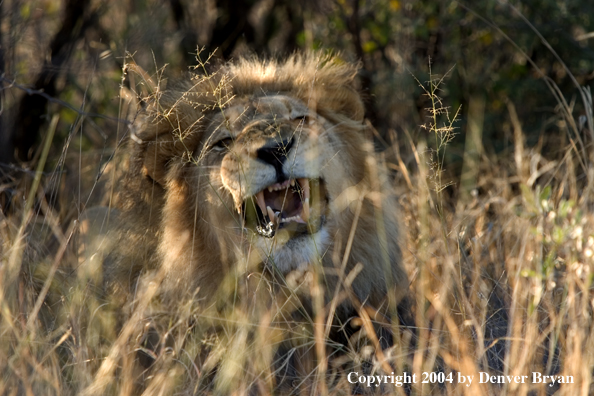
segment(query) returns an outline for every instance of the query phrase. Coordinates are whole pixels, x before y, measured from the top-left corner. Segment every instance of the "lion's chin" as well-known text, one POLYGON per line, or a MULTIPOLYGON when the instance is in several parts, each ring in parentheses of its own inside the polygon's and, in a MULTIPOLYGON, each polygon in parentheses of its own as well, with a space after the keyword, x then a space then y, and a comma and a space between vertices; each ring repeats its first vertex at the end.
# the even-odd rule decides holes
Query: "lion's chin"
POLYGON ((252 230, 262 237, 273 238, 281 231, 291 239, 300 235, 313 234, 317 233, 323 225, 328 200, 324 181, 320 179, 297 178, 287 180, 267 186, 243 202, 241 210, 245 228, 252 230))
POLYGON ((319 262, 324 254, 331 239, 328 230, 322 226, 318 232, 314 234, 302 234, 289 238, 289 234, 283 230, 279 230, 274 238, 258 238, 252 242, 258 253, 258 261, 274 273, 279 272, 285 276, 292 271, 299 270, 303 270, 315 263, 319 262))

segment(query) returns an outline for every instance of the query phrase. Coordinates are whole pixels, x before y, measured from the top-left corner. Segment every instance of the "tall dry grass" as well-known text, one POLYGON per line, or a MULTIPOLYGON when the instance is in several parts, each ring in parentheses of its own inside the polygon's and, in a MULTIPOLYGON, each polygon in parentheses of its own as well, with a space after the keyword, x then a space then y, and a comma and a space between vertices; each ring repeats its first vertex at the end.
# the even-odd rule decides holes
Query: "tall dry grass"
MULTIPOLYGON (((464 183, 450 185, 444 162, 444 151, 457 126, 437 97, 439 81, 430 81, 426 91, 433 103, 426 133, 416 140, 410 130, 393 138, 382 155, 395 172, 392 180, 400 194, 401 214, 407 238, 403 241, 415 322, 413 329, 398 325, 396 316, 385 322, 362 310, 360 318, 347 326, 355 328, 347 344, 328 347, 326 313, 332 309, 319 299, 320 279, 313 283, 314 317, 292 321, 296 306, 290 295, 280 299, 256 272, 243 281, 231 273, 215 308, 206 308, 196 300, 180 301, 176 312, 169 312, 158 300, 158 285, 163 273, 152 273, 139 280, 132 300, 126 304, 100 292, 101 268, 92 267, 100 261, 101 247, 85 246, 78 233, 89 223, 74 210, 58 210, 48 204, 45 192, 57 185, 52 176, 42 175, 56 120, 50 124, 36 174, 17 188, 17 196, 27 197, 0 218, 1 251, 0 264, 0 394, 14 395, 135 394, 277 394, 278 371, 285 368, 276 351, 283 347, 286 354, 300 354, 301 371, 311 374, 291 383, 303 394, 349 394, 353 392, 404 395, 587 395, 593 393, 594 344, 592 319, 594 259, 594 167, 589 129, 574 119, 571 107, 561 101, 557 122, 565 127, 556 152, 543 152, 541 146, 528 147, 512 101, 507 103, 515 150, 495 157, 481 146, 482 105, 473 103, 468 122, 474 127, 466 142, 464 183), (414 373, 418 382, 400 387, 388 384, 379 388, 349 385, 348 372, 370 375, 414 373), (480 372, 498 376, 529 376, 525 383, 479 383, 480 372), (532 382, 533 372, 573 379, 573 383, 552 386, 532 382), (372 326, 389 328, 394 337, 393 345, 382 351, 372 326), (432 373, 444 383, 422 383, 424 373, 432 373), (474 377, 472 383, 457 383, 458 375, 474 377), (279 327, 278 317, 289 318, 279 327), (258 304, 272 299, 278 304, 258 304), (260 294, 252 293, 256 284, 260 294)), ((108 206, 127 162, 117 156, 102 170, 100 186, 96 184, 97 173, 84 174, 82 165, 90 154, 80 153, 80 185, 90 185, 97 200, 108 206)), ((61 194, 61 208, 72 207, 72 195, 61 194)))

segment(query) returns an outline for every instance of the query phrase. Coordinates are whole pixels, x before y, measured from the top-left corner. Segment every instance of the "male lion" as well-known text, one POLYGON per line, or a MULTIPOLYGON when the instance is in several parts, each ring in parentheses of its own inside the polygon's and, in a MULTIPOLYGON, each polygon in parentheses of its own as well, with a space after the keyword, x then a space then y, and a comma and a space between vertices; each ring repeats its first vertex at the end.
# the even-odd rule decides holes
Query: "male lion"
POLYGON ((137 273, 145 269, 160 269, 165 275, 162 284, 163 296, 173 305, 187 297, 199 299, 205 307, 219 292, 229 274, 241 278, 256 271, 290 289, 298 283, 295 279, 309 279, 305 290, 287 292, 298 295, 308 312, 312 309, 310 286, 322 285, 326 313, 333 312, 342 324, 364 307, 385 308, 398 302, 409 286, 401 260, 399 229, 395 198, 370 141, 361 98, 354 86, 357 68, 336 58, 309 54, 293 56, 282 62, 245 59, 225 65, 213 74, 196 76, 163 91, 157 90, 132 129, 130 168, 121 195, 120 222, 117 246, 107 259, 112 264, 106 281, 115 289, 128 289, 137 273))

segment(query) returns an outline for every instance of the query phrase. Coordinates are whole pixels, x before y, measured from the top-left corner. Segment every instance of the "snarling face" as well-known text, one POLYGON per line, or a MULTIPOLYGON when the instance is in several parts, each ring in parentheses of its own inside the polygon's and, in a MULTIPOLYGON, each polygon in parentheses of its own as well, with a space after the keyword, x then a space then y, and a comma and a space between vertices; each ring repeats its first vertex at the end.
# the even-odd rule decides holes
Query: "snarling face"
POLYGON ((237 218, 238 229, 250 240, 250 244, 257 247, 263 261, 274 265, 284 273, 319 259, 326 249, 332 227, 331 214, 332 190, 339 191, 344 187, 347 176, 341 162, 345 153, 340 150, 340 143, 333 130, 335 126, 297 99, 282 95, 273 95, 237 100, 233 106, 212 114, 206 133, 208 137, 204 147, 214 167, 220 164, 220 172, 211 172, 211 185, 219 187, 232 197, 231 210, 237 218))
MULTIPOLYGON (((199 291, 200 298, 212 296, 227 279, 234 280, 236 275, 257 273, 261 266, 287 275, 294 270, 308 278, 311 265, 321 264, 326 289, 335 291, 342 275, 351 277, 349 287, 361 301, 381 305, 389 287, 406 288, 406 275, 401 263, 396 202, 381 160, 374 151, 369 136, 372 130, 363 118, 364 105, 354 83, 357 67, 335 58, 307 54, 293 56, 282 62, 245 59, 225 66, 213 74, 200 76, 173 85, 162 91, 158 87, 132 127, 131 168, 124 209, 141 237, 158 246, 149 258, 166 273, 164 289, 173 296, 199 291)), ((130 250, 144 254, 135 262, 144 263, 147 244, 137 243, 130 250)))

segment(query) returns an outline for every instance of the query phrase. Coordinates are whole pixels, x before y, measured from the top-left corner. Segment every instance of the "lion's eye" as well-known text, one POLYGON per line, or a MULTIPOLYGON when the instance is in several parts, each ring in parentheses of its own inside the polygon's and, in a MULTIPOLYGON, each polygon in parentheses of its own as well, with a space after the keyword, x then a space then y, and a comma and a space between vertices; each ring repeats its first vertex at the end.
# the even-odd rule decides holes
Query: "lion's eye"
POLYGON ((300 125, 312 125, 313 121, 313 118, 306 114, 302 114, 304 115, 296 115, 292 117, 293 121, 297 121, 300 125))
POLYGON ((306 123, 308 123, 310 119, 308 115, 298 115, 293 118, 294 120, 306 123))
POLYGON ((218 141, 212 145, 213 150, 220 151, 226 150, 229 149, 233 142, 233 140, 231 137, 227 137, 218 141))

